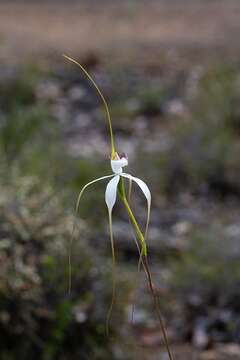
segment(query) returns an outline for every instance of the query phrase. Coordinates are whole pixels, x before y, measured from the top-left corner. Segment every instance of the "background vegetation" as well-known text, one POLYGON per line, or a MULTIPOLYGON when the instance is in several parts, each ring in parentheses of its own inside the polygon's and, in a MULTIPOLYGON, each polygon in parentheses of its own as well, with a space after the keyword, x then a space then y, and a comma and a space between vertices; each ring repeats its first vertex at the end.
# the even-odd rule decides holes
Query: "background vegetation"
MULTIPOLYGON (((201 7, 198 1, 166 4, 152 1, 145 15, 145 32, 142 26, 144 8, 133 2, 125 2, 123 6, 102 5, 109 17, 117 19, 110 33, 106 27, 99 35, 99 43, 88 47, 84 36, 87 25, 83 21, 79 31, 79 45, 69 31, 69 22, 77 29, 77 18, 99 25, 104 20, 97 4, 85 6, 36 5, 0 5, 0 57, 2 61, 0 73, 0 308, 0 358, 4 360, 29 359, 49 360, 88 359, 165 359, 165 350, 143 274, 137 274, 137 252, 125 213, 119 204, 115 210, 114 225, 117 253, 117 300, 113 312, 110 338, 105 336, 106 315, 111 298, 111 260, 104 195, 104 183, 96 185, 83 199, 72 251, 72 291, 68 292, 68 253, 77 194, 83 185, 94 178, 109 173, 109 146, 106 124, 99 100, 91 86, 77 69, 59 56, 62 51, 70 50, 86 66, 98 83, 109 101, 119 148, 129 155, 129 171, 145 180, 150 186, 153 196, 153 210, 148 242, 151 267, 173 350, 177 359, 237 359, 239 355, 240 329, 239 286, 240 280, 239 209, 240 182, 239 178, 240 120, 240 67, 237 44, 230 40, 232 33, 237 34, 239 5, 234 2, 206 2, 201 7), (197 26, 192 30, 195 37, 191 37, 190 25, 204 13, 206 34, 197 26), (43 26, 52 23, 52 35, 41 34, 43 26), (228 26, 224 38, 216 36, 223 31, 222 13, 228 26), (184 26, 177 39, 171 33, 176 26, 184 26), (25 19, 39 18, 35 25, 29 19, 29 29, 25 27, 25 19), (22 46, 16 44, 17 24, 22 46), (37 50, 30 40, 32 36, 40 46, 37 50), (216 33, 208 25, 215 19, 216 33), (11 23, 16 19, 11 32, 6 30, 11 23), (131 307, 134 302, 135 308, 133 320, 131 307)), ((145 221, 145 203, 136 189, 132 201, 141 224, 145 221)))

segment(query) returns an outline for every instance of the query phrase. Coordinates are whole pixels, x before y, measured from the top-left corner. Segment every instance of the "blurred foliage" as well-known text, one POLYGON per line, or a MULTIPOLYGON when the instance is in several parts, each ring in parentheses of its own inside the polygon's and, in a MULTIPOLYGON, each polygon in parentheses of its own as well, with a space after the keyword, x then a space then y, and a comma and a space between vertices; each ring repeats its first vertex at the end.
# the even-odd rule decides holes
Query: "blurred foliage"
POLYGON ((44 130, 52 120, 49 113, 48 109, 42 105, 37 104, 28 108, 20 107, 14 108, 4 116, 1 125, 0 133, 1 139, 0 138, 1 144, 2 152, 10 162, 20 155, 24 156, 18 152, 24 152, 26 146, 31 147, 31 152, 36 151, 36 141, 44 136, 44 130))
POLYGON ((8 164, 6 171, 11 173, 12 170, 17 168, 19 172, 24 175, 36 175, 60 188, 68 181, 68 187, 78 191, 81 186, 87 182, 90 177, 97 177, 100 172, 100 164, 92 164, 84 160, 74 159, 67 154, 64 144, 61 126, 53 114, 51 103, 36 95, 38 86, 46 77, 51 79, 52 73, 41 73, 41 70, 36 67, 30 66, 23 69, 23 70, 13 74, 0 83, 0 92, 1 96, 0 105, 2 112, 0 112, 0 152, 1 160, 8 164))
MULTIPOLYGON (((127 119, 126 121, 135 117, 139 115, 152 116, 158 115, 162 113, 162 107, 164 102, 167 98, 169 94, 168 93, 168 89, 160 89, 157 87, 152 87, 145 89, 137 89, 135 94, 131 97, 127 99, 123 97, 115 99, 111 104, 111 113, 113 114, 113 118, 121 119, 126 117, 127 119)), ((116 123, 115 127, 119 125, 115 119, 116 123)))
MULTIPOLYGON (((1 335, 0 346, 1 360, 16 360, 19 356, 25 359, 53 360, 58 359, 127 359, 128 346, 122 345, 118 340, 122 333, 125 316, 125 306, 128 302, 129 283, 124 275, 118 281, 118 300, 115 306, 110 330, 112 339, 106 337, 105 330, 106 316, 111 299, 111 258, 107 259, 98 253, 96 249, 90 246, 87 240, 89 235, 83 221, 76 230, 72 253, 72 271, 73 281, 71 293, 68 295, 68 259, 69 243, 72 231, 73 217, 69 212, 66 205, 77 195, 72 193, 79 189, 89 176, 96 177, 100 167, 70 158, 67 154, 62 143, 61 129, 52 115, 50 104, 36 98, 36 88, 40 77, 39 70, 32 67, 1 82, 0 87, 1 98, 0 103, 0 162, 1 166, 0 225, 0 261, 1 265, 0 282, 0 329, 1 335), (70 185, 66 190, 65 181, 70 185)), ((93 210, 86 204, 86 211, 94 214, 93 210)))
POLYGON ((26 65, 21 68, 19 72, 15 71, 11 71, 5 78, 1 79, 0 84, 0 90, 1 96, 0 103, 1 109, 5 112, 11 112, 13 108, 17 108, 20 106, 27 106, 32 104, 36 98, 34 90, 35 90, 37 84, 40 80, 42 75, 41 69, 34 65, 26 65))
POLYGON ((44 177, 47 170, 48 176, 47 182, 57 177, 59 173, 60 160, 62 156, 61 136, 59 127, 56 121, 51 114, 50 105, 36 98, 36 88, 41 78, 40 68, 29 66, 16 73, 10 75, 0 82, 0 95, 1 93, 0 107, 2 111, 0 114, 0 147, 1 157, 9 166, 5 169, 10 172, 16 167, 24 174, 35 174, 44 177))
POLYGON ((181 254, 181 261, 176 261, 173 266, 174 282, 180 292, 185 295, 192 293, 197 293, 205 296, 205 300, 207 303, 207 296, 214 296, 216 297, 231 293, 234 288, 236 292, 236 283, 240 283, 240 271, 239 254, 234 251, 237 246, 237 240, 233 239, 227 238, 222 229, 215 226, 210 226, 206 232, 200 229, 196 230, 189 234, 190 239, 188 248, 181 254), (226 249, 226 243, 227 242, 228 246, 226 249), (224 282, 224 288, 222 285, 224 282))
MULTIPOLYGON (((0 348, 2 360, 14 360, 19 356, 38 360, 97 359, 128 359, 128 349, 121 340, 122 334, 129 336, 126 326, 122 326, 125 318, 125 310, 130 290, 129 273, 125 276, 122 270, 118 288, 118 302, 113 314, 112 333, 116 341, 105 338, 105 319, 111 296, 111 265, 106 258, 90 245, 88 239, 100 234, 105 225, 102 208, 104 191, 89 192, 83 200, 81 216, 91 218, 86 228, 84 220, 77 231, 76 238, 81 234, 81 241, 74 241, 73 258, 73 286, 71 294, 67 294, 68 247, 73 219, 68 210, 69 203, 73 204, 80 188, 91 179, 109 173, 102 163, 71 157, 67 153, 60 123, 55 119, 51 103, 37 96, 36 89, 41 78, 39 69, 31 67, 0 82, 0 163, 1 167, 0 226, 1 239, 0 244, 1 273, 0 278, 0 329, 1 333, 0 348)), ((186 117, 176 117, 173 122, 170 115, 165 114, 171 90, 158 87, 143 89, 138 88, 135 96, 127 100, 124 87, 121 94, 125 102, 112 101, 113 118, 123 119, 115 124, 116 130, 130 135, 134 130, 134 120, 140 115, 151 121, 150 131, 158 128, 154 118, 166 120, 159 125, 165 130, 166 143, 161 150, 146 152, 139 149, 138 156, 142 164, 149 164, 145 179, 150 178, 154 191, 170 197, 185 191, 206 195, 217 194, 223 198, 229 194, 239 196, 240 192, 238 153, 240 149, 240 71, 238 66, 219 66, 204 72, 197 84, 195 92, 185 99, 189 110, 186 117)), ((172 267, 173 293, 186 299, 186 294, 197 292, 205 304, 218 297, 225 304, 230 301, 237 307, 235 298, 240 299, 235 287, 240 281, 239 259, 226 251, 226 238, 221 230, 209 226, 189 234, 190 247, 183 251, 172 267)))
POLYGON ((238 66, 219 65, 212 69, 207 70, 200 79, 196 87, 196 91, 187 99, 189 108, 189 115, 178 120, 169 127, 169 145, 159 153, 151 154, 151 163, 153 164, 152 175, 153 180, 158 182, 156 186, 164 193, 168 195, 172 195, 184 189, 198 193, 214 193, 221 196, 232 194, 240 195, 240 185, 239 176, 240 164, 238 160, 238 154, 240 150, 240 139, 239 135, 240 123, 240 70, 238 66))
POLYGON ((162 112, 162 105, 167 97, 168 93, 167 89, 160 89, 155 87, 151 88, 142 89, 139 93, 138 96, 141 106, 140 109, 142 114, 151 116, 155 115, 163 113, 162 112))
MULTIPOLYGON (((9 185, 2 184, 1 188, 0 207, 1 218, 0 225, 1 238, 0 247, 1 270, 0 279, 0 300, 1 306, 0 317, 1 339, 0 347, 2 359, 16 359, 19 355, 24 358, 49 359, 74 359, 80 358, 113 359, 111 344, 105 334, 105 325, 106 315, 111 296, 111 264, 105 264, 106 260, 100 258, 96 251, 89 247, 86 241, 87 231, 82 224, 80 229, 76 233, 76 240, 81 235, 81 241, 75 241, 73 247, 72 265, 73 285, 70 295, 67 293, 68 285, 68 252, 71 235, 73 219, 64 208, 61 202, 61 194, 57 194, 50 186, 43 188, 40 182, 35 178, 16 176, 9 185)), ((123 304, 127 302, 128 286, 126 280, 121 279, 120 292, 120 299, 115 308, 111 330, 113 336, 119 336, 124 318, 124 309, 123 304)))
MULTIPOLYGON (((182 253, 181 259, 171 263, 171 291, 178 301, 181 332, 181 338, 191 340, 196 343, 197 329, 201 329, 202 333, 205 337, 205 346, 211 343, 222 342, 239 342, 239 315, 240 309, 239 305, 240 293, 239 289, 240 279, 240 256, 239 252, 238 239, 231 239, 224 234, 223 229, 216 228, 215 226, 209 226, 207 231, 195 230, 191 235, 191 240, 189 243, 189 248, 182 253)), ((177 312, 173 315, 177 318, 177 312)))

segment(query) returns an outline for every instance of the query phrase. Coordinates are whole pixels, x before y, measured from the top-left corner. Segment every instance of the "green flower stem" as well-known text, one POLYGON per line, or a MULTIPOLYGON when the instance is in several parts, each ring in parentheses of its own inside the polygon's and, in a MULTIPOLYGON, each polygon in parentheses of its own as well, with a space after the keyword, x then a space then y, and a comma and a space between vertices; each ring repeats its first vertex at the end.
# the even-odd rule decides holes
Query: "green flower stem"
POLYGON ((139 240, 140 244, 141 244, 142 250, 141 252, 143 256, 147 256, 147 249, 144 235, 143 234, 133 213, 127 199, 125 189, 124 182, 122 178, 120 180, 119 189, 119 193, 122 201, 126 209, 129 216, 129 218, 134 229, 138 240, 139 240))
MULTIPOLYGON (((160 308, 154 289, 151 275, 147 259, 147 248, 145 238, 132 211, 127 198, 125 190, 125 186, 123 178, 121 177, 118 189, 119 194, 124 205, 127 211, 129 218, 134 229, 136 234, 137 240, 141 247, 140 255, 139 264, 142 263, 144 269, 149 283, 150 291, 153 297, 156 310, 162 331, 163 332, 164 340, 168 353, 170 360, 173 360, 170 350, 166 332, 163 321, 161 317, 160 308)), ((105 109, 108 122, 109 131, 111 144, 111 159, 113 160, 117 155, 115 147, 115 142, 112 127, 112 123, 109 108, 104 96, 100 89, 96 83, 84 67, 79 63, 75 60, 65 55, 63 55, 65 58, 74 63, 82 70, 85 75, 90 81, 95 88, 101 99, 103 103, 105 109)), ((107 319, 107 333, 108 331, 109 323, 113 305, 115 297, 115 274, 113 274, 113 289, 112 300, 107 319)), ((111 213, 109 213, 109 220, 111 243, 112 248, 113 264, 115 267, 115 259, 113 239, 112 230, 112 222, 111 213)), ((77 204, 77 210, 78 208, 79 202, 82 194, 86 187, 100 179, 98 179, 89 183, 84 187, 80 193, 77 204)), ((69 255, 69 274, 71 279, 71 255, 69 255)), ((71 281, 69 278, 69 289, 71 286, 71 281)))
POLYGON ((92 84, 100 97, 103 103, 105 109, 108 122, 109 130, 111 145, 111 159, 114 159, 115 157, 116 152, 115 147, 115 142, 112 127, 112 123, 109 108, 106 100, 102 92, 99 87, 95 81, 88 72, 82 65, 72 58, 66 55, 63 55, 66 59, 70 61, 79 67, 87 78, 92 84))
POLYGON ((120 197, 124 204, 129 216, 131 222, 134 228, 137 238, 140 243, 142 250, 139 249, 140 255, 139 261, 143 266, 144 271, 146 275, 149 286, 149 289, 153 299, 155 309, 159 322, 160 328, 163 334, 164 341, 168 354, 169 360, 173 360, 173 356, 172 356, 167 335, 167 334, 160 310, 160 305, 158 297, 154 289, 152 278, 150 270, 148 263, 147 254, 147 249, 146 245, 145 238, 139 227, 138 223, 131 209, 126 196, 124 180, 121 178, 119 185, 119 193, 120 197))

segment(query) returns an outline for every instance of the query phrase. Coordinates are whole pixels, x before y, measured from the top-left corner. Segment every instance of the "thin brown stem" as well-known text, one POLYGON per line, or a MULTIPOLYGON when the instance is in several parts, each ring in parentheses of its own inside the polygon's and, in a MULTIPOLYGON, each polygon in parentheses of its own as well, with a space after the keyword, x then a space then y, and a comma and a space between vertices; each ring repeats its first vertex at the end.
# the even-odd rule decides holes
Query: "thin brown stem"
POLYGON ((168 353, 169 359, 169 360, 173 360, 173 357, 171 352, 167 334, 163 319, 161 313, 159 299, 154 289, 151 272, 149 266, 147 257, 143 256, 142 259, 142 263, 147 279, 149 287, 150 292, 152 296, 154 303, 155 310, 159 321, 161 331, 162 331, 163 336, 165 345, 168 353))
POLYGON ((173 360, 173 356, 172 356, 169 343, 168 338, 163 319, 161 313, 159 300, 157 295, 154 289, 150 268, 148 263, 147 254, 147 249, 143 245, 143 243, 146 247, 145 238, 142 233, 139 226, 137 221, 131 209, 126 197, 124 185, 122 181, 120 189, 120 196, 122 201, 125 206, 129 216, 138 241, 140 249, 141 249, 140 254, 139 262, 141 262, 143 266, 146 277, 148 282, 149 288, 154 304, 155 311, 157 315, 161 331, 163 335, 164 343, 166 347, 169 359, 169 360, 173 360))

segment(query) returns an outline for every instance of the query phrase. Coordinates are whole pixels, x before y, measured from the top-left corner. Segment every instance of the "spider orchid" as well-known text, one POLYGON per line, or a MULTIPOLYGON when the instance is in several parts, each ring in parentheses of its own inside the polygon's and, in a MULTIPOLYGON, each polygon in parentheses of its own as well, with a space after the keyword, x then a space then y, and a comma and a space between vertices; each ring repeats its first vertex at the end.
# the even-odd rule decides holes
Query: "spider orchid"
POLYGON ((128 161, 125 156, 119 157, 119 156, 115 149, 115 144, 110 113, 107 103, 104 96, 96 83, 83 66, 75 60, 70 57, 62 55, 67 59, 79 67, 95 88, 103 103, 106 113, 107 118, 111 144, 111 166, 113 174, 101 177, 90 182, 83 187, 78 197, 76 208, 76 212, 78 212, 80 201, 83 194, 87 187, 99 181, 112 177, 106 188, 105 197, 105 201, 108 209, 109 221, 110 235, 113 259, 115 261, 113 241, 112 220, 112 211, 116 201, 118 190, 122 201, 124 204, 138 240, 141 248, 141 256, 147 256, 147 252, 146 239, 150 217, 151 199, 151 194, 148 187, 142 180, 123 172, 122 168, 128 165, 128 161), (147 220, 144 234, 143 234, 131 209, 127 198, 125 194, 124 178, 129 179, 130 187, 132 182, 134 182, 139 186, 147 200, 147 220))
POLYGON ((124 156, 120 158, 116 152, 115 158, 111 162, 111 166, 113 174, 101 177, 90 182, 85 185, 81 191, 78 198, 77 203, 76 210, 78 211, 81 198, 83 194, 87 187, 97 182, 105 179, 112 178, 108 183, 106 187, 105 196, 105 201, 107 206, 109 218, 109 223, 113 255, 114 253, 112 227, 112 211, 114 206, 116 202, 118 189, 120 185, 120 180, 124 178, 129 179, 130 183, 134 182, 138 185, 145 197, 147 201, 147 218, 145 231, 144 236, 139 228, 138 224, 133 216, 132 212, 126 198, 125 193, 123 193, 123 185, 119 190, 120 195, 126 207, 132 223, 135 229, 138 238, 141 243, 142 251, 142 255, 147 255, 146 239, 150 217, 151 201, 151 194, 149 189, 145 182, 138 178, 131 175, 127 173, 123 172, 123 167, 128 166, 128 159, 124 156))
MULTIPOLYGON (((112 217, 112 211, 116 201, 118 192, 127 210, 131 222, 134 228, 138 242, 136 241, 140 256, 139 259, 139 267, 143 256, 147 257, 147 252, 146 239, 150 217, 151 201, 151 194, 149 188, 142 180, 131 175, 123 172, 123 167, 128 166, 128 161, 125 156, 120 158, 116 151, 115 154, 114 159, 111 159, 111 166, 113 174, 104 176, 96 179, 86 184, 82 189, 79 194, 76 206, 76 213, 78 213, 81 198, 85 190, 90 186, 102 180, 111 178, 106 187, 105 194, 105 201, 107 206, 109 223, 110 236, 112 255, 113 271, 112 278, 113 282, 112 291, 112 300, 108 311, 106 325, 106 333, 109 334, 109 324, 115 299, 116 286, 115 275, 115 253, 113 236, 112 217), (129 179, 130 186, 128 187, 131 189, 132 182, 135 182, 139 187, 143 193, 147 201, 147 218, 144 236, 129 205, 128 200, 125 194, 124 178, 129 179)), ((70 268, 70 262, 69 264, 69 270, 70 268)), ((71 278, 69 282, 70 285, 71 278)))
MULTIPOLYGON (((129 164, 126 156, 119 156, 115 148, 115 144, 110 113, 106 100, 101 91, 96 83, 83 66, 75 60, 65 55, 62 55, 68 60, 75 64, 79 67, 95 88, 103 103, 106 113, 107 118, 111 144, 111 159, 110 163, 112 171, 112 174, 101 177, 91 181, 84 186, 80 192, 77 200, 76 209, 76 213, 78 212, 80 201, 85 190, 90 186, 102 180, 110 179, 106 187, 105 194, 105 200, 108 210, 109 224, 113 266, 113 278, 112 299, 110 307, 108 312, 106 326, 107 333, 115 296, 115 256, 112 223, 112 213, 118 194, 126 209, 135 233, 138 250, 140 255, 139 260, 139 265, 142 264, 147 277, 151 293, 153 298, 156 311, 163 334, 165 345, 167 349, 169 358, 171 360, 173 359, 169 346, 166 331, 161 317, 159 305, 157 302, 153 287, 151 275, 147 260, 147 249, 146 240, 150 218, 151 200, 151 193, 144 181, 127 173, 123 172, 123 168, 129 164), (131 192, 132 182, 135 182, 141 190, 147 201, 147 217, 145 231, 142 232, 129 204, 130 192, 131 192), (129 197, 126 196, 124 179, 129 180, 129 197)), ((70 250, 69 259, 69 291, 71 287, 71 252, 70 250)), ((73 240, 74 226, 71 241, 73 240)))

